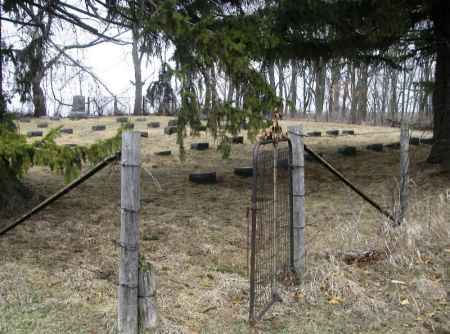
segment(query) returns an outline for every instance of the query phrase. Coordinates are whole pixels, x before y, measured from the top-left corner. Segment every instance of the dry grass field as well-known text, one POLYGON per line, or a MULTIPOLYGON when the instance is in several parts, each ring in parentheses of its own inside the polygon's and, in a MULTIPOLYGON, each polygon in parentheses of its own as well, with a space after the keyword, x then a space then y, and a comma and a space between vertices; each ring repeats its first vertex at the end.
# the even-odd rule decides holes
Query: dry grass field
MULTIPOLYGON (((233 166, 251 166, 252 144, 246 139, 245 145, 233 145, 230 159, 223 160, 212 138, 206 134, 186 138, 186 160, 180 162, 175 134, 167 137, 161 128, 149 130, 149 137, 141 140, 143 165, 159 182, 161 189, 157 187, 149 173, 142 171, 141 252, 156 268, 159 280, 158 303, 161 316, 159 333, 450 333, 450 197, 450 174, 424 163, 430 146, 411 146, 411 208, 406 225, 393 230, 384 218, 317 163, 306 162, 306 223, 307 271, 302 285, 289 287, 284 293, 284 302, 277 304, 253 327, 248 325, 247 230, 246 212, 250 204, 251 180, 233 175, 233 166), (358 265, 348 265, 339 258, 341 253, 373 249, 382 251, 383 256, 376 261, 358 265), (214 185, 194 185, 188 181, 189 172, 216 170, 221 181, 214 185), (190 151, 189 144, 198 141, 208 141, 213 147, 206 151, 190 151), (155 151, 172 149, 172 156, 156 156, 155 151)), ((20 226, 0 238, 0 333, 115 333, 119 250, 116 245, 119 235, 120 168, 112 165, 20 226)), ((366 144, 399 142, 399 129, 326 123, 302 122, 305 131, 332 129, 354 129, 359 136, 305 138, 308 145, 321 153, 350 179, 384 207, 391 209, 397 197, 399 150, 392 149, 376 152, 366 150, 366 144), (336 155, 336 148, 344 145, 358 146, 358 153, 354 158, 336 155)), ((61 125, 75 129, 73 135, 63 134, 58 140, 65 144, 87 144, 115 134, 119 124, 112 118, 48 121, 50 127, 61 125), (91 132, 91 125, 106 124, 106 132, 91 132)), ((33 168, 24 180, 35 194, 34 201, 45 197, 63 186, 63 178, 43 168, 33 168)), ((147 131, 147 123, 155 120, 166 126, 168 117, 146 116, 147 122, 133 121, 137 130, 147 131)), ((36 128, 36 121, 19 123, 22 133, 36 128)), ((301 121, 284 121, 283 125, 297 124, 301 121)), ((4 224, 14 217, 2 218, 4 224)))

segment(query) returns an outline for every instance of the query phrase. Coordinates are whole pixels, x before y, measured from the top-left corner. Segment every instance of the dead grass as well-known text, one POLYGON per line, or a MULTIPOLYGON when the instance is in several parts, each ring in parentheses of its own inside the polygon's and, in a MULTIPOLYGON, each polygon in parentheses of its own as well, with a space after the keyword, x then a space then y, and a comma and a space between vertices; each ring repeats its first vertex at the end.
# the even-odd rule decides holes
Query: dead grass
MULTIPOLYGON (((149 138, 142 138, 143 164, 159 181, 162 190, 158 191, 150 176, 142 172, 141 251, 157 270, 159 279, 158 302, 162 317, 160 333, 432 333, 432 329, 448 327, 449 301, 427 291, 444 291, 450 279, 445 274, 450 262, 449 203, 443 194, 450 185, 448 174, 430 174, 420 166, 428 152, 429 147, 411 147, 412 195, 411 211, 405 226, 394 230, 372 209, 316 163, 308 163, 306 169, 306 209, 307 271, 305 281, 299 286, 286 289, 283 303, 275 305, 265 318, 253 328, 248 326, 248 281, 246 275, 246 211, 250 201, 250 181, 233 175, 233 166, 251 165, 251 144, 235 145, 230 160, 223 160, 215 150, 200 152, 187 150, 186 161, 179 162, 175 136, 164 136, 161 129, 151 129, 149 138), (364 265, 348 265, 339 259, 338 253, 381 248, 387 254, 383 260, 364 265), (193 186, 188 180, 189 171, 215 169, 223 180, 212 186, 193 186), (165 149, 173 149, 174 156, 160 157, 152 153, 165 149)), ((115 333, 118 267, 119 199, 120 170, 112 165, 32 219, 0 239, 0 333, 115 333)), ((306 138, 310 146, 321 152, 351 179, 384 206, 391 208, 396 189, 395 176, 398 172, 398 151, 372 152, 363 149, 366 144, 378 142, 386 143, 398 141, 398 129, 304 122, 305 131, 335 128, 355 129, 356 133, 374 133, 369 135, 314 139, 306 138), (357 157, 343 158, 334 153, 339 145, 355 145, 359 148, 357 157)), ((78 121, 49 121, 51 127, 61 123, 74 128, 75 134, 61 136, 60 143, 86 143, 113 135, 119 125, 112 117, 78 121), (107 124, 106 132, 90 132, 92 124, 107 124)), ((47 195, 62 185, 62 177, 51 175, 46 169, 32 169, 26 180, 39 194, 47 195)), ((208 135, 187 139, 185 143, 207 140, 214 144, 208 135)), ((22 131, 35 128, 35 123, 21 123, 22 131)), ((134 122, 137 130, 146 130, 146 122, 134 122)), ((158 119, 165 126, 167 118, 151 116, 148 120, 158 119)))

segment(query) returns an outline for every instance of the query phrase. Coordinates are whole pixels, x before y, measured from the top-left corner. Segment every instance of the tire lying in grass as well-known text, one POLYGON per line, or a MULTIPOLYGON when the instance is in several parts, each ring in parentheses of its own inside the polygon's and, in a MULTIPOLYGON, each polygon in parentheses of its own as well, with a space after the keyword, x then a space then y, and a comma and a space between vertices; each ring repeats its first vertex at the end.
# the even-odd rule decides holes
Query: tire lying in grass
POLYGON ((124 123, 123 125, 123 129, 134 129, 134 124, 132 123, 124 123))
POLYGON ((148 132, 142 131, 140 132, 140 136, 144 138, 148 138, 149 137, 148 132))
POLYGON ((434 143, 434 139, 432 138, 423 138, 421 141, 422 144, 428 145, 432 145, 434 143))
POLYGON ((169 120, 168 123, 168 127, 175 126, 175 128, 178 124, 178 120, 176 119, 172 119, 174 120, 169 120))
POLYGON ((238 167, 234 168, 234 174, 238 176, 245 177, 252 177, 253 175, 253 167, 238 167))
POLYGON ((232 144, 242 144, 244 143, 244 139, 243 136, 233 136, 231 142, 232 140, 232 144))
POLYGON ((357 152, 356 147, 350 146, 345 146, 337 149, 337 153, 344 156, 355 156, 357 152))
POLYGON ((46 122, 42 123, 38 123, 37 126, 39 128, 48 128, 48 123, 44 123, 46 122))
POLYGON ((189 176, 189 181, 190 181, 197 184, 213 184, 217 183, 217 181, 216 172, 208 172, 204 173, 191 173, 189 176))
POLYGON ((164 133, 168 135, 171 135, 177 133, 177 126, 169 126, 165 128, 164 129, 164 133))
POLYGON ((116 120, 116 122, 121 123, 127 123, 129 121, 128 117, 117 117, 116 120))
POLYGON ((28 132, 27 133, 27 137, 41 137, 43 136, 43 132, 41 131, 30 131, 28 132))
POLYGON ((106 125, 94 125, 96 126, 92 126, 92 131, 102 131, 106 130, 106 125))
POLYGON ((400 144, 401 143, 398 142, 394 143, 386 144, 385 147, 391 149, 398 149, 400 148, 400 144))
POLYGON ((355 134, 354 130, 342 130, 342 135, 355 135, 355 134))
POLYGON ((328 136, 338 136, 339 134, 339 130, 335 129, 331 129, 333 130, 327 130, 326 133, 328 136))
POLYGON ((371 144, 366 146, 367 149, 370 150, 377 152, 382 152, 383 150, 383 144, 377 143, 375 144, 371 144))
POLYGON ((150 128, 159 128, 160 126, 160 122, 151 122, 147 124, 147 127, 150 128))
POLYGON ((60 133, 65 134, 73 134, 73 129, 71 128, 62 128, 60 131, 60 133))
POLYGON ((209 143, 192 143, 191 145, 191 149, 194 150, 198 150, 200 151, 209 149, 209 143))
POLYGON ((323 134, 319 131, 311 131, 313 132, 309 132, 308 131, 307 136, 312 137, 321 137, 322 135, 323 134))
POLYGON ((169 150, 165 150, 163 151, 155 152, 155 155, 162 156, 168 156, 172 154, 173 153, 169 150))

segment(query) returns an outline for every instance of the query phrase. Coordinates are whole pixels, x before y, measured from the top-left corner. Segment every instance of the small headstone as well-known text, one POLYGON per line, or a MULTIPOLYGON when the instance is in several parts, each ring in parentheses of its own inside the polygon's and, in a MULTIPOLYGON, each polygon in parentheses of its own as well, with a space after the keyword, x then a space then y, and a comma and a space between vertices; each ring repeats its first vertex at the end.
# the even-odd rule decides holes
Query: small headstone
POLYGON ((139 117, 141 118, 136 118, 136 122, 145 122, 146 120, 146 118, 144 117, 139 117))
POLYGON ((312 137, 321 137, 322 133, 319 131, 311 131, 313 132, 309 132, 308 131, 307 136, 312 137))
POLYGON ((189 181, 199 184, 212 184, 217 183, 217 181, 216 172, 209 172, 207 173, 193 173, 189 175, 189 181))
POLYGON ((368 146, 366 147, 369 151, 370 150, 378 152, 382 152, 383 150, 383 144, 377 143, 375 144, 366 145, 368 146))
POLYGON ((400 143, 398 142, 394 143, 386 144, 385 146, 386 148, 395 149, 399 149, 400 147, 400 143))
POLYGON ((171 135, 177 133, 177 126, 169 126, 165 128, 164 129, 164 133, 168 135, 171 135))
POLYGON ((337 153, 344 156, 355 156, 357 152, 356 147, 350 146, 345 146, 337 149, 337 153))
POLYGON ((191 145, 191 149, 194 150, 207 150, 209 147, 209 143, 192 143, 191 145))
POLYGON ((38 123, 37 126, 39 128, 47 128, 48 127, 48 123, 44 122, 42 123, 38 123))
POLYGON ((19 122, 26 123, 30 123, 31 121, 31 119, 29 118, 21 118, 20 117, 19 122))
POLYGON ((148 138, 149 137, 148 132, 144 131, 141 131, 140 134, 141 137, 148 138))
POLYGON ((92 126, 92 131, 102 131, 106 130, 106 125, 94 125, 96 126, 92 126))
POLYGON ((155 152, 155 155, 162 156, 167 156, 171 155, 172 152, 169 150, 165 150, 163 151, 155 152))
POLYGON ((116 120, 116 122, 121 123, 128 123, 129 119, 128 117, 117 117, 116 120))
POLYGON ((355 135, 355 134, 354 130, 342 130, 342 135, 355 135))
POLYGON ((147 124, 147 127, 150 128, 159 128, 160 126, 160 122, 151 122, 147 124))
POLYGON ((27 136, 30 137, 39 137, 43 136, 43 132, 41 131, 29 131, 28 133, 27 131, 27 136))
POLYGON ((174 120, 169 120, 168 123, 168 127, 175 126, 175 128, 178 124, 178 120, 176 119, 172 119, 174 120))
POLYGON ((232 144, 243 144, 244 142, 244 137, 242 136, 234 136, 236 137, 232 137, 232 144))
POLYGON ((410 140, 410 144, 413 145, 419 145, 420 143, 420 138, 418 137, 411 137, 410 140))
POLYGON ((339 130, 335 129, 331 129, 333 130, 327 130, 326 133, 328 136, 338 136, 339 134, 339 130))
POLYGON ((237 167, 235 168, 234 169, 234 174, 243 177, 249 177, 253 176, 253 167, 237 167))
POLYGON ((87 118, 87 117, 86 113, 82 112, 71 112, 68 117, 71 120, 76 120, 83 119, 87 118))
POLYGON ((62 128, 60 131, 60 133, 67 134, 73 134, 73 129, 71 128, 62 128))
POLYGON ((57 116, 50 117, 50 120, 55 121, 60 121, 61 119, 62 118, 58 116, 57 116))

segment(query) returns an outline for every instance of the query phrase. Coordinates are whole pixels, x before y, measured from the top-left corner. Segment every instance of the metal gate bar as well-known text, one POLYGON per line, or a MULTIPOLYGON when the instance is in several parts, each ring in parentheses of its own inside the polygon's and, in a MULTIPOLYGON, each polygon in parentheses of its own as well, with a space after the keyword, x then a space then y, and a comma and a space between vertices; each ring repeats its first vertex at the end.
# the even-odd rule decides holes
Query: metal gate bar
POLYGON ((279 293, 279 283, 292 269, 293 250, 292 245, 292 179, 291 170, 292 152, 290 143, 286 140, 275 144, 271 142, 260 143, 255 146, 253 156, 253 178, 252 201, 251 220, 249 228, 250 268, 250 304, 249 317, 251 321, 260 319, 269 308, 276 302, 281 300, 279 293))

